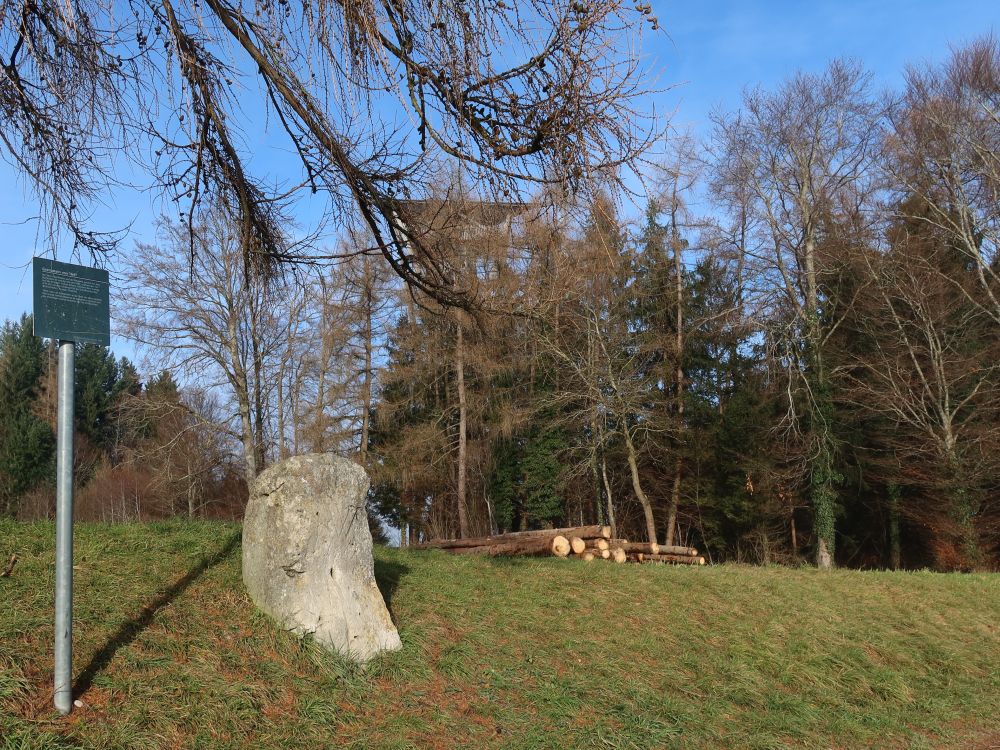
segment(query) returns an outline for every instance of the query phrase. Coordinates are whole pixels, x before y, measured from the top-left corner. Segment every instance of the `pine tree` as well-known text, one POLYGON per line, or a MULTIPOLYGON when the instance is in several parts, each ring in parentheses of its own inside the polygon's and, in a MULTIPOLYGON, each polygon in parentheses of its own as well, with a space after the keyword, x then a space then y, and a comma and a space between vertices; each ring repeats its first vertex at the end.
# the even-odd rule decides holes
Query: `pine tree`
POLYGON ((0 336, 0 515, 15 515, 22 496, 43 481, 53 476, 54 438, 51 427, 35 412, 40 380, 44 370, 45 352, 43 341, 32 334, 32 317, 26 314, 17 322, 7 321, 0 336))
POLYGON ((529 526, 555 526, 565 518, 565 506, 562 493, 564 466, 559 456, 570 447, 564 431, 543 415, 532 427, 524 446, 522 465, 523 475, 523 513, 529 526))
POLYGON ((106 347, 90 344, 77 346, 75 373, 75 408, 76 430, 88 438, 93 445, 105 451, 110 449, 114 434, 113 408, 120 395, 130 390, 134 391, 138 384, 133 368, 123 379, 119 364, 114 354, 106 347))

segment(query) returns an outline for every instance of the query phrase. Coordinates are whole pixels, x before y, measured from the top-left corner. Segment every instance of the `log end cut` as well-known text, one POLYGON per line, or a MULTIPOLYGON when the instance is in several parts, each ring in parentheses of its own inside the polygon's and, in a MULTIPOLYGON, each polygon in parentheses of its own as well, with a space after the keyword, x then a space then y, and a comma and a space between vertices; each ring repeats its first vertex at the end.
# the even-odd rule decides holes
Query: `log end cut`
POLYGON ((565 537, 560 535, 553 538, 551 544, 551 550, 554 555, 560 557, 567 557, 571 550, 571 546, 570 541, 565 537))

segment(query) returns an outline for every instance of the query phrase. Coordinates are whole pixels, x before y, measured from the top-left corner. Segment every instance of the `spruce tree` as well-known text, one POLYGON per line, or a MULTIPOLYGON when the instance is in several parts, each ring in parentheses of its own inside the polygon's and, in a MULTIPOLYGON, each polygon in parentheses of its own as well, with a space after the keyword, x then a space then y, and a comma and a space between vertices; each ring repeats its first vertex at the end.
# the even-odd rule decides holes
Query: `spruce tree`
POLYGON ((21 498, 41 482, 52 477, 53 472, 54 438, 51 427, 37 415, 35 408, 45 361, 43 341, 32 334, 32 317, 26 314, 17 322, 7 321, 0 336, 0 515, 16 516, 21 498))

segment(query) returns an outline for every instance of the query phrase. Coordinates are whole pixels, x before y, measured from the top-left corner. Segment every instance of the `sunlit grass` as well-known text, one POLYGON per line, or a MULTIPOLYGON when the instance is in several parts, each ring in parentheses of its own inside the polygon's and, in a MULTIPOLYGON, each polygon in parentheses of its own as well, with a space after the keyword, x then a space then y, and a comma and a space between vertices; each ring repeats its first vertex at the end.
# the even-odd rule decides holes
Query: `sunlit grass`
POLYGON ((51 710, 53 526, 0 523, 0 557, 16 550, 21 559, 12 578, 0 579, 0 748, 464 748, 985 748, 1000 741, 1000 576, 881 573, 725 566, 701 568, 586 564, 565 560, 502 560, 378 549, 376 570, 405 646, 362 669, 280 630, 251 607, 240 582, 238 526, 202 523, 77 527, 75 670, 85 707, 62 719, 51 710))

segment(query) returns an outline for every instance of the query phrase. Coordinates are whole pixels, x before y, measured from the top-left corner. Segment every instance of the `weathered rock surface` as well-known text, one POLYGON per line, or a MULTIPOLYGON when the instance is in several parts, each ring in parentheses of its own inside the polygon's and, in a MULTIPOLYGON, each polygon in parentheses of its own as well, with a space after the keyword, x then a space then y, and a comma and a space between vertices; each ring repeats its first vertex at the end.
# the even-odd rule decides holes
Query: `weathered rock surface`
POLYGON ((243 579, 256 606, 296 633, 313 635, 317 642, 359 661, 366 661, 381 651, 398 649, 402 645, 375 580, 371 538, 365 508, 369 481, 364 469, 351 461, 328 454, 312 454, 289 458, 262 472, 252 486, 243 526, 243 579))

